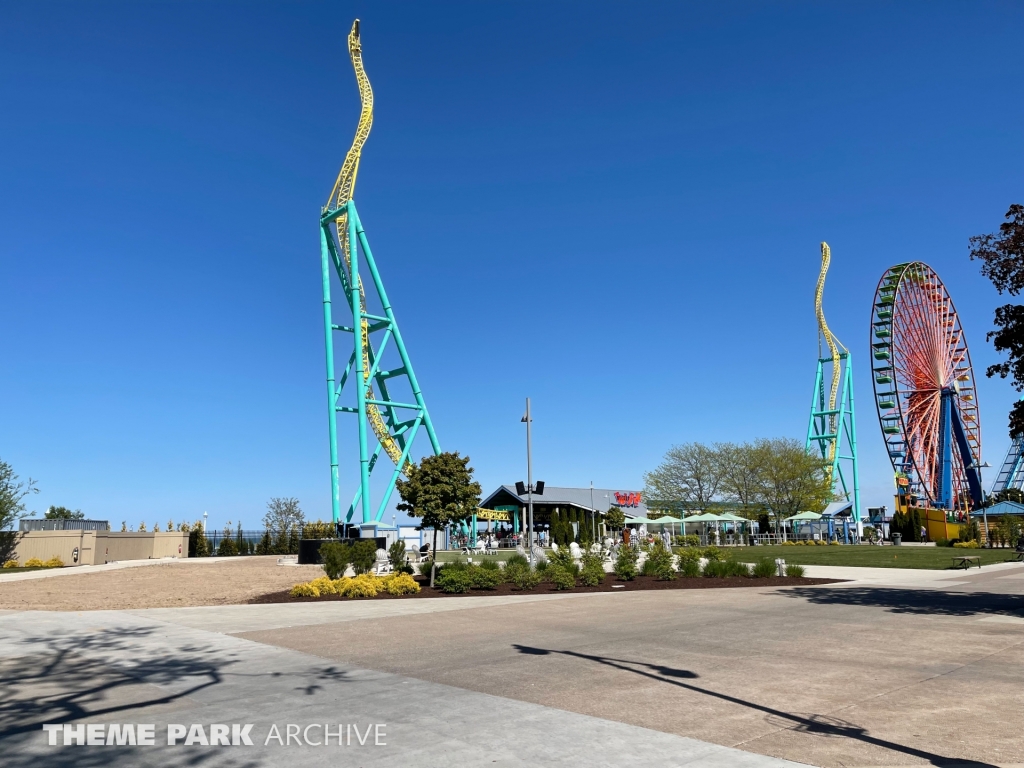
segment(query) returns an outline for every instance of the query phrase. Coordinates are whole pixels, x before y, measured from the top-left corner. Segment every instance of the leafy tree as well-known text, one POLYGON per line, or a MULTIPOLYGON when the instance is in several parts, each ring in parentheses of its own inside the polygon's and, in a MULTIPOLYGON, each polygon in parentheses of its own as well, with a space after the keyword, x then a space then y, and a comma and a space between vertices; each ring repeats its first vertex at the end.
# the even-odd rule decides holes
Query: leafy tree
POLYGON ((648 500, 648 506, 704 510, 718 497, 725 477, 723 455, 723 446, 716 444, 710 446, 695 442, 674 446, 666 453, 661 464, 654 470, 644 474, 645 488, 644 494, 648 500))
MULTIPOLYGON (((981 273, 990 279, 1000 295, 1005 292, 1016 297, 1024 288, 1024 205, 1014 204, 1009 207, 998 233, 979 235, 970 238, 970 259, 982 261, 981 273)), ((1007 360, 987 367, 986 376, 1011 377, 1016 391, 1024 391, 1024 306, 1017 304, 1006 304, 995 309, 994 324, 997 330, 987 333, 987 340, 993 340, 996 352, 1008 352, 1007 360)), ((1009 428, 1011 437, 1024 433, 1024 400, 1015 403, 1010 413, 1009 428)))
POLYGON ((299 531, 300 529, 298 525, 292 525, 289 530, 287 542, 287 554, 298 554, 300 536, 299 531))
POLYGON ((44 514, 44 519, 77 520, 85 519, 85 515, 79 510, 72 511, 68 508, 61 506, 50 506, 44 514))
POLYGON ((274 553, 273 540, 269 529, 266 529, 256 547, 256 555, 269 555, 274 553))
POLYGON ((740 445, 724 444, 719 446, 718 455, 722 465, 722 482, 720 487, 723 495, 740 505, 739 513, 750 519, 758 519, 763 513, 760 478, 763 453, 756 444, 746 443, 740 445))
POLYGON ((758 488, 756 498, 775 518, 780 531, 783 520, 801 511, 821 512, 832 499, 832 485, 821 457, 806 451, 803 444, 792 438, 759 439, 751 449, 760 454, 757 460, 760 468, 757 477, 758 488))
POLYGON ((264 527, 278 534, 282 534, 286 537, 289 530, 294 526, 300 527, 304 524, 305 518, 297 498, 273 497, 267 502, 267 510, 263 519, 264 527))
POLYGON ((613 506, 608 509, 604 516, 606 526, 612 530, 622 530, 625 525, 625 514, 618 506, 613 506))
POLYGON ((372 539, 362 539, 354 542, 351 548, 351 560, 356 576, 367 573, 373 568, 376 561, 376 542, 372 539))
POLYGON ((26 509, 24 500, 29 494, 38 493, 34 480, 21 481, 9 463, 0 459, 0 564, 13 558, 15 548, 20 535, 17 531, 12 530, 14 522, 24 516, 26 509))
POLYGON ((206 557, 211 555, 211 546, 207 537, 206 537, 202 522, 201 521, 194 524, 189 531, 189 557, 206 557))
MULTIPOLYGON (((396 507, 412 516, 421 518, 421 527, 434 528, 433 551, 437 549, 437 531, 470 517, 479 506, 482 489, 479 483, 473 480, 473 468, 469 466, 470 456, 461 457, 458 452, 444 452, 437 455, 424 457, 419 465, 411 464, 406 471, 406 478, 398 479, 396 486, 402 500, 396 507)), ((433 587, 433 569, 430 582, 433 587)))

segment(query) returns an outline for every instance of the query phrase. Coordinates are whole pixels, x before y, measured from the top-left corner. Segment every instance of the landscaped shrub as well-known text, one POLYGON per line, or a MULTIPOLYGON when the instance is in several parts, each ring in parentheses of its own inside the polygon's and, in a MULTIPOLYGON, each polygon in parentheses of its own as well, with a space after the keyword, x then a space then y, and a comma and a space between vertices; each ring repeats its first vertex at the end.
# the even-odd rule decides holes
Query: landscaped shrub
POLYGON ((637 565, 638 555, 637 551, 627 546, 622 546, 619 551, 614 567, 614 571, 616 575, 620 580, 629 581, 636 577, 638 570, 637 565))
POLYGON ((797 543, 791 540, 788 540, 781 543, 782 546, 795 546, 796 544, 797 543))
POLYGON ((550 564, 548 560, 544 558, 541 558, 536 560, 534 567, 537 573, 543 575, 546 570, 550 564))
POLYGON ((954 540, 946 538, 937 538, 935 541, 935 545, 938 547, 952 547, 954 543, 954 540))
POLYGON ((235 556, 238 554, 238 550, 236 542, 229 528, 226 527, 224 536, 220 542, 217 549, 217 556, 235 556))
POLYGON ((659 539, 651 549, 644 565, 644 575, 648 575, 653 576, 660 580, 670 580, 675 578, 676 572, 673 566, 673 554, 659 539))
POLYGON ((326 595, 337 594, 337 590, 334 581, 327 576, 321 576, 307 583, 311 586, 315 587, 318 591, 320 596, 326 595))
POLYGON ((804 567, 796 564, 787 564, 785 568, 785 573, 787 577, 803 577, 805 572, 804 567))
POLYGON ((542 576, 538 573, 530 568, 528 563, 522 562, 518 560, 513 561, 511 557, 504 570, 504 575, 507 581, 515 585, 521 590, 530 591, 536 588, 542 580, 542 576))
POLYGON ((432 565, 434 561, 428 558, 420 562, 417 567, 420 575, 428 579, 430 578, 432 565))
POLYGON ((7 569, 12 568, 19 568, 19 562, 15 559, 11 559, 3 562, 3 568, 7 569))
POLYGON ((318 540, 333 539, 337 537, 337 528, 334 523, 317 520, 317 521, 304 523, 301 530, 301 538, 318 540))
POLYGON ((396 540, 388 549, 388 560, 393 572, 410 574, 414 571, 407 561, 405 540, 396 540))
POLYGON ((701 554, 705 558, 709 561, 721 561, 725 559, 725 555, 719 547, 710 546, 704 549, 701 554))
POLYGON ((674 542, 675 546, 686 547, 700 547, 700 537, 696 534, 690 534, 688 535, 676 535, 674 538, 674 542))
POLYGON ((480 566, 476 566, 469 569, 472 581, 472 587, 479 589, 493 589, 501 583, 501 574, 497 569, 485 568, 480 566))
POLYGON ((558 551, 551 553, 548 558, 551 565, 559 567, 572 574, 574 578, 578 575, 580 569, 568 547, 560 547, 558 551))
POLYGON ((393 595, 414 594, 420 592, 421 589, 412 576, 406 573, 393 573, 381 579, 381 585, 386 593, 393 595))
POLYGON ((362 539, 355 542, 352 546, 351 562, 354 570, 357 575, 365 574, 372 570, 376 559, 376 542, 372 539, 362 539))
POLYGON ((494 559, 483 559, 478 565, 479 568, 492 571, 499 572, 501 568, 498 561, 494 559))
POLYGON ((701 575, 701 571, 699 558, 680 558, 679 565, 679 571, 684 577, 691 578, 698 577, 701 575))
POLYGON ((527 557, 518 553, 514 553, 505 562, 505 566, 506 570, 510 566, 518 563, 529 567, 529 561, 527 557))
POLYGON ((46 567, 45 562, 38 558, 31 558, 25 562, 24 567, 29 568, 42 568, 46 567))
POLYGON ((55 556, 44 562, 44 566, 48 568, 61 568, 65 566, 65 564, 61 558, 57 556, 55 556))
POLYGON ((545 575, 551 582, 555 586, 556 590, 566 590, 574 588, 576 584, 575 576, 569 571, 560 565, 552 564, 547 570, 545 575))
POLYGON ((344 597, 350 598, 369 597, 375 597, 381 589, 381 579, 371 574, 366 573, 348 580, 347 582, 339 587, 339 594, 344 597))
POLYGON ((290 595, 293 597, 312 597, 316 598, 320 597, 320 593, 316 586, 311 583, 302 583, 294 586, 290 591, 290 595))
POLYGON ((339 541, 329 541, 322 544, 319 549, 319 554, 325 572, 330 579, 335 580, 343 576, 352 559, 352 548, 350 544, 339 541))
POLYGON ((735 576, 749 576, 750 572, 746 564, 730 560, 722 560, 718 561, 709 561, 705 567, 703 575, 706 577, 717 578, 723 578, 735 576))
POLYGON ((435 583, 443 592, 451 594, 468 592, 472 588, 474 580, 473 575, 467 568, 453 567, 454 563, 449 563, 444 566, 436 577, 435 583))
POLYGON ((764 557, 757 560, 753 566, 752 573, 753 577, 758 578, 770 578, 776 575, 776 565, 773 558, 769 557, 764 557))
POLYGON ((959 548, 963 548, 972 549, 979 548, 979 545, 977 541, 972 540, 970 541, 963 541, 954 543, 952 547, 959 548))
POLYGON ((583 583, 587 586, 597 586, 602 583, 606 575, 603 564, 603 559, 601 555, 593 552, 585 552, 582 557, 582 565, 580 576, 583 583))

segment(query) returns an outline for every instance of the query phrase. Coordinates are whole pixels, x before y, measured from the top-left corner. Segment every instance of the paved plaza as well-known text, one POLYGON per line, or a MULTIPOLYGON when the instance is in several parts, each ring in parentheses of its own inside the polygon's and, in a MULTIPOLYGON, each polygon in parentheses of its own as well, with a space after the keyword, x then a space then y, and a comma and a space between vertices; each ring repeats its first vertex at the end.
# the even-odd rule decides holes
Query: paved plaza
POLYGON ((806 587, 482 597, 101 611, 0 611, 0 749, 4 766, 72 765, 334 765, 607 765, 780 766, 1023 765, 1024 750, 1024 566, 999 565, 968 573, 809 568, 808 575, 854 577, 847 583, 806 587), (156 746, 49 746, 42 723, 156 724, 156 746), (252 747, 166 746, 167 724, 251 724, 252 747), (358 734, 380 723, 382 736, 338 747, 264 743, 272 727, 313 726, 311 742, 321 738, 320 724, 354 724, 358 734))

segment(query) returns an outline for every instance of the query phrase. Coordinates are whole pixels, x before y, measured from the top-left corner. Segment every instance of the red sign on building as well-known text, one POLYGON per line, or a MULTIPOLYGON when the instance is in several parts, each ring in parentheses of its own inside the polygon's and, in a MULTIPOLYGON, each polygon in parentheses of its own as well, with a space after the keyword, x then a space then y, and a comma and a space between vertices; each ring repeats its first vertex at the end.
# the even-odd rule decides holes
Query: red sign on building
POLYGON ((639 506, 641 502, 641 494, 638 492, 614 492, 615 501, 617 506, 634 508, 639 506))

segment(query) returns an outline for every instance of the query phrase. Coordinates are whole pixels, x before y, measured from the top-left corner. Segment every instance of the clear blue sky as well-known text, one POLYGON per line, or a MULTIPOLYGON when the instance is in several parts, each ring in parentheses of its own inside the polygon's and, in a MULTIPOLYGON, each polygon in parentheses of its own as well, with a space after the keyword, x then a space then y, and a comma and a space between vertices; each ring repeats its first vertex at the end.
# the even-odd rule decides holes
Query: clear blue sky
MULTIPOLYGON (((1007 382, 983 379, 981 368, 997 359, 984 339, 999 297, 967 257, 967 237, 996 228, 1010 202, 1024 202, 1024 157, 1021 150, 1024 6, 1015 2, 941 3, 190 3, 6 3, 0 28, 0 247, 3 362, 0 374, 0 456, 40 483, 34 509, 61 503, 114 523, 194 519, 208 509, 211 523, 257 525, 269 496, 297 496, 310 518, 330 511, 317 218, 352 136, 359 102, 344 43, 352 17, 361 16, 366 65, 376 93, 376 120, 361 166, 357 200, 444 448, 469 453, 485 490, 525 477, 523 398, 534 398, 535 476, 552 484, 635 489, 673 443, 804 435, 817 351, 813 299, 821 239, 834 249, 825 305, 830 325, 855 354, 864 504, 891 503, 891 472, 874 415, 867 355, 871 294, 882 271, 901 260, 924 259, 945 279, 960 312, 980 379, 984 458, 997 465, 1006 447, 1006 413, 1016 395, 1007 382)), ((355 425, 341 421, 343 497, 355 489, 355 425)))

